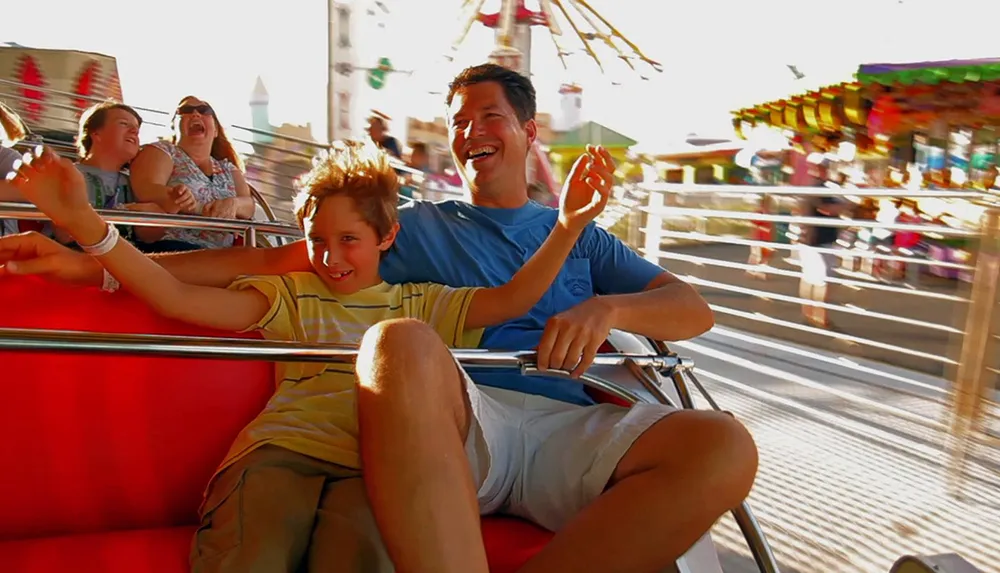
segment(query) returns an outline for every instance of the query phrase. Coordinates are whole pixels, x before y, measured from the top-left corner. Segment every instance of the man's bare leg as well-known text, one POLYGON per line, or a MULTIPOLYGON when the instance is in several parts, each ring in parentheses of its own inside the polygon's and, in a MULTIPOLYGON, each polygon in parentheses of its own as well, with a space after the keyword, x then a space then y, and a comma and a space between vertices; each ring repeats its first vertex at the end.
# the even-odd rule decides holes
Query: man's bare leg
POLYGON ((412 320, 395 320, 377 324, 366 333, 358 356, 360 447, 364 470, 363 475, 374 515, 389 554, 400 573, 488 573, 488 566, 481 534, 477 494, 464 446, 469 429, 467 398, 459 371, 449 351, 434 331, 428 325, 412 320))
POLYGON ((726 414, 702 411, 680 411, 658 422, 637 439, 618 465, 604 493, 569 522, 540 553, 521 569, 521 573, 538 573, 554 571, 576 571, 648 573, 664 569, 685 553, 727 511, 739 505, 751 490, 757 467, 757 451, 751 436, 741 424, 726 414))

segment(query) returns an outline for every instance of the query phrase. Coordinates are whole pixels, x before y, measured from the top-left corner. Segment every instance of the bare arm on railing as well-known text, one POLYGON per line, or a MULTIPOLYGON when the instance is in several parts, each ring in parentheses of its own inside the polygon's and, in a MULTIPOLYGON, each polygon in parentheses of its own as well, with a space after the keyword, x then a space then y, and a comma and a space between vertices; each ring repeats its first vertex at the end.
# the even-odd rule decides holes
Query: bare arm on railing
MULTIPOLYGON (((180 281, 194 285, 226 287, 241 275, 277 275, 311 270, 304 240, 299 240, 290 244, 274 248, 241 247, 201 250, 183 253, 167 253, 146 255, 180 281)), ((42 276, 60 282, 85 286, 102 286, 103 267, 91 256, 70 249, 38 233, 29 233, 0 237, 0 278, 5 274, 42 276)))
POLYGON ((164 212, 172 214, 183 213, 193 214, 199 212, 200 208, 189 189, 183 185, 170 186, 166 184, 169 180, 174 167, 172 158, 164 151, 152 145, 147 145, 142 148, 130 166, 130 183, 138 201, 143 202, 153 202, 159 205, 164 212))
MULTIPOLYGON (((233 291, 221 288, 190 285, 182 282, 140 252, 126 240, 119 240, 106 252, 94 256, 130 291, 163 315, 197 325, 233 331, 242 331, 258 323, 271 306, 267 297, 255 290, 233 291)), ((67 229, 80 245, 98 245, 107 239, 113 227, 104 221, 88 202, 85 179, 71 163, 47 150, 43 156, 22 167, 14 181, 18 189, 57 224, 67 229)))
POLYGON ((235 186, 236 196, 210 202, 205 205, 202 213, 204 216, 229 219, 252 219, 255 211, 255 203, 252 197, 244 175, 235 165, 232 170, 235 186))

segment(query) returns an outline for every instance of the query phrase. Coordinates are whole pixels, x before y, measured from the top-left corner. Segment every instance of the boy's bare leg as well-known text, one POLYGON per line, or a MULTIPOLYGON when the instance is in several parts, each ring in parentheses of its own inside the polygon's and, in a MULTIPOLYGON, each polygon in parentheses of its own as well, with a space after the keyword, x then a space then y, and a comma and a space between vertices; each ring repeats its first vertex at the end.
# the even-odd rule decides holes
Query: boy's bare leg
POLYGON ((459 371, 448 349, 428 325, 412 320, 395 320, 377 324, 366 333, 357 360, 359 384, 358 405, 363 474, 373 511, 388 552, 399 570, 408 573, 488 573, 488 567, 481 533, 477 495, 464 445, 469 429, 467 398, 459 371))

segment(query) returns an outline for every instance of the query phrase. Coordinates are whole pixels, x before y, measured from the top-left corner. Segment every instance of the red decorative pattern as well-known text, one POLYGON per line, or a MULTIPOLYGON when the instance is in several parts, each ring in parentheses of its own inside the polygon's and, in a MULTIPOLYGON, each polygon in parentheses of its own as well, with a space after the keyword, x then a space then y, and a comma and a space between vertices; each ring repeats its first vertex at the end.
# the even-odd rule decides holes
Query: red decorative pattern
MULTIPOLYGON (((23 55, 15 68, 16 81, 27 86, 43 88, 47 85, 42 72, 34 58, 28 55, 23 55)), ((46 97, 45 92, 40 89, 33 89, 29 87, 21 87, 19 90, 24 99, 22 103, 22 112, 30 121, 39 122, 45 107, 43 103, 46 97)))
POLYGON ((74 99, 74 104, 77 109, 77 116, 79 117, 85 109, 89 106, 91 102, 89 98, 95 95, 95 88, 98 84, 100 79, 100 64, 95 60, 84 66, 83 70, 78 77, 74 89, 74 94, 82 97, 74 99))
MULTIPOLYGON (((543 11, 533 11, 526 8, 524 0, 517 0, 517 6, 515 16, 515 21, 517 24, 534 25, 547 25, 547 19, 543 11)), ((500 12, 490 14, 479 14, 478 19, 485 26, 491 28, 496 28, 499 24, 500 12)))

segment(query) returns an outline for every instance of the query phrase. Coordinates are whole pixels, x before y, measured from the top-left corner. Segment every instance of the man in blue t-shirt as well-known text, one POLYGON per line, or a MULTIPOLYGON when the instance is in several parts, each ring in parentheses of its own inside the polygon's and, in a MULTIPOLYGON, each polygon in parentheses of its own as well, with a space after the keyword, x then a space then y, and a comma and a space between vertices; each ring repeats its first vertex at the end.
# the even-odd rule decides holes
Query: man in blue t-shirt
MULTIPOLYGON (((666 568, 748 494, 756 472, 757 452, 748 431, 730 416, 710 411, 675 411, 663 405, 641 404, 629 408, 593 403, 578 383, 552 377, 530 378, 507 371, 470 371, 478 385, 467 384, 444 345, 412 322, 397 321, 372 328, 359 357, 361 442, 366 484, 374 514, 390 557, 410 571, 487 571, 478 515, 500 511, 523 517, 558 533, 521 571, 656 570, 666 568)), ((527 77, 490 63, 465 70, 452 83, 448 98, 448 122, 453 156, 473 202, 415 202, 400 210, 401 230, 381 269, 386 281, 433 281, 455 286, 497 285, 507 281, 548 235, 559 213, 528 200, 525 158, 537 134, 534 89, 527 77)), ((583 371, 613 328, 666 340, 690 339, 712 327, 711 309, 691 286, 642 258, 594 224, 581 237, 549 292, 528 315, 486 331, 480 346, 493 349, 537 349, 540 367, 583 371)), ((310 269, 303 241, 273 249, 223 249, 157 256, 155 260, 183 281, 222 286, 243 274, 279 274, 310 269)), ((100 284, 101 269, 38 238, 0 243, 24 259, 16 273, 48 274, 62 280, 100 284)), ((591 161, 594 185, 609 185, 614 163, 605 150, 591 148, 580 161, 591 161)))

